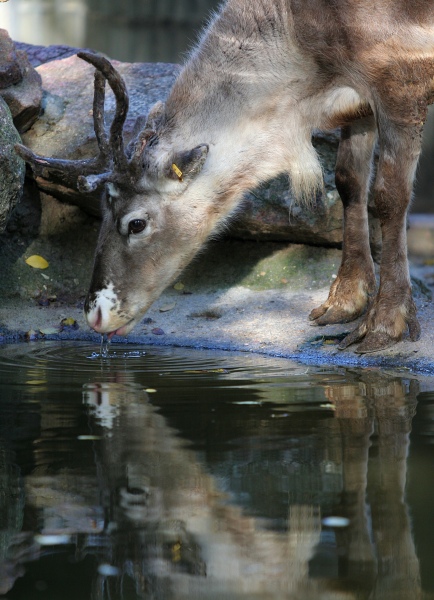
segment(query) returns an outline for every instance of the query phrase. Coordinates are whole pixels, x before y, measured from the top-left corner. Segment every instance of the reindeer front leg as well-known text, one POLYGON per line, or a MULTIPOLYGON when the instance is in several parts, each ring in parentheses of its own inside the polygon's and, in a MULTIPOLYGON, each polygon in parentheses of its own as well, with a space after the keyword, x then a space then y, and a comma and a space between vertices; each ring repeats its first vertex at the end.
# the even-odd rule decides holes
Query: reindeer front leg
POLYGON ((411 341, 417 340, 420 335, 420 328, 416 315, 416 309, 412 296, 407 254, 406 229, 406 215, 412 191, 413 181, 421 144, 421 126, 396 126, 390 122, 383 122, 380 131, 380 154, 378 170, 374 191, 376 205, 380 219, 382 234, 382 254, 380 270, 380 285, 378 293, 362 322, 340 345, 340 350, 363 339, 355 352, 362 353, 375 352, 389 347, 399 341, 408 328, 411 341))
POLYGON ((376 127, 374 117, 369 116, 343 128, 337 158, 335 180, 344 208, 344 224, 342 262, 336 279, 332 284, 327 301, 312 311, 309 318, 320 325, 349 322, 360 316, 365 310, 370 299, 375 293, 376 283, 369 243, 367 204, 371 172, 373 148, 376 136, 376 127))

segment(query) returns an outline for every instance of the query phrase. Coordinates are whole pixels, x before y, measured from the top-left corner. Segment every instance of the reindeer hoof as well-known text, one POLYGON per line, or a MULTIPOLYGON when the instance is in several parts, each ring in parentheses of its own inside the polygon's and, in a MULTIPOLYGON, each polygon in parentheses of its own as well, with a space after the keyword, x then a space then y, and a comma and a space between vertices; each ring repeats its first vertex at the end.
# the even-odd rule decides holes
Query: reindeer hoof
POLYGON ((421 328, 418 320, 415 314, 413 314, 410 319, 408 323, 409 334, 410 340, 414 342, 418 340, 420 338, 421 332, 421 328))
POLYGON ((384 332, 373 332, 366 335, 361 344, 354 350, 358 354, 364 354, 371 353, 387 349, 396 344, 399 340, 392 337, 384 332))
POLYGON ((327 312, 327 308, 323 305, 320 306, 312 310, 308 317, 310 321, 315 321, 314 325, 317 324, 317 319, 319 318, 327 312))
MULTIPOLYGON (((381 351, 391 347, 400 341, 401 337, 394 337, 383 331, 372 332, 367 332, 367 327, 362 324, 342 340, 338 347, 339 350, 343 350, 363 339, 359 346, 354 351, 359 354, 366 354, 381 351)), ((415 318, 408 323, 410 341, 416 341, 419 339, 421 331, 417 318, 415 318)))
POLYGON ((397 343, 399 339, 394 338, 385 332, 373 332, 367 333, 366 328, 362 325, 343 339, 337 348, 342 351, 351 345, 356 343, 363 339, 360 345, 355 350, 356 353, 361 354, 377 352, 388 348, 397 343))
POLYGON ((349 334, 342 340, 338 346, 338 350, 343 350, 355 343, 361 340, 364 336, 366 332, 366 328, 362 324, 349 334))

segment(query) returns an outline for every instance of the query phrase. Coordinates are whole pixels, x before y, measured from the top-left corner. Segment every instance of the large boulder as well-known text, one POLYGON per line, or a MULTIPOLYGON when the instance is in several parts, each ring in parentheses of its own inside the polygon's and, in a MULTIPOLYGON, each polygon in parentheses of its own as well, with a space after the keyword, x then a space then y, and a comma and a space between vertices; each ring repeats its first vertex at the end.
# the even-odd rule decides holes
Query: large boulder
MULTIPOLYGON (((232 236, 261 240, 272 240, 335 246, 342 242, 342 225, 343 217, 341 203, 334 186, 334 170, 338 137, 337 132, 326 135, 317 133, 313 140, 322 161, 325 185, 324 193, 316 198, 309 207, 297 205, 291 192, 290 182, 287 177, 280 177, 271 181, 246 195, 243 207, 234 221, 229 232, 232 236)), ((97 149, 91 116, 93 92, 93 68, 73 55, 64 59, 50 61, 37 67, 44 91, 43 114, 37 122, 23 137, 23 143, 36 153, 47 156, 72 159, 87 158, 96 155, 97 149)), ((146 114, 155 102, 166 98, 179 71, 179 66, 160 63, 123 63, 112 61, 124 78, 130 95, 130 108, 125 127, 126 142, 130 139, 136 119, 146 114)), ((45 171, 36 180, 39 188, 64 202, 76 204, 93 214, 99 214, 99 193, 85 194, 78 192, 74 182, 56 173, 45 171)), ((109 123, 114 111, 114 96, 109 92, 106 102, 106 116, 109 123)), ((379 245, 376 220, 371 231, 375 247, 379 245)))
POLYGON ((15 154, 14 145, 21 140, 14 126, 10 110, 0 95, 0 232, 4 231, 6 223, 13 208, 21 197, 24 182, 25 168, 24 161, 15 154))

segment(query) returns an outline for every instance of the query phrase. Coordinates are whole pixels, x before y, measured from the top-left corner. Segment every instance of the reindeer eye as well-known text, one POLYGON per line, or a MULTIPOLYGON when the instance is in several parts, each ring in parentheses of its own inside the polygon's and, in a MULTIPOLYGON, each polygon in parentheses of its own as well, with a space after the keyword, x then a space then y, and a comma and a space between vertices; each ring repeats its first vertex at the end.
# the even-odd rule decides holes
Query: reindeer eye
POLYGON ((142 232, 146 228, 147 224, 146 220, 142 219, 134 219, 129 222, 128 227, 128 234, 138 234, 142 232))

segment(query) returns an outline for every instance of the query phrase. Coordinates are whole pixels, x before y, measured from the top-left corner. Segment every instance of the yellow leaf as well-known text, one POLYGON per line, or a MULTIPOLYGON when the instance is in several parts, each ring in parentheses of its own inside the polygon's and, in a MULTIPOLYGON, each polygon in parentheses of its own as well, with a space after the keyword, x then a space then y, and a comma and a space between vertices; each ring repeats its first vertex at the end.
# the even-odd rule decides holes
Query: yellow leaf
POLYGON ((183 290, 185 286, 184 285, 183 283, 179 282, 177 283, 173 286, 175 290, 179 291, 183 290))
POLYGON ((65 318, 61 320, 61 324, 65 326, 72 326, 74 325, 76 321, 71 317, 67 318, 65 318))
POLYGON ((31 256, 25 260, 26 264, 36 269, 46 269, 49 265, 49 263, 41 256, 37 255, 33 255, 31 256))

